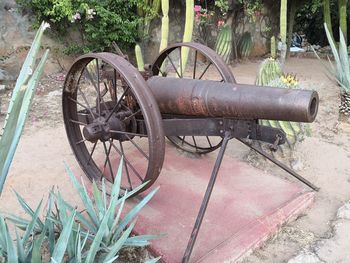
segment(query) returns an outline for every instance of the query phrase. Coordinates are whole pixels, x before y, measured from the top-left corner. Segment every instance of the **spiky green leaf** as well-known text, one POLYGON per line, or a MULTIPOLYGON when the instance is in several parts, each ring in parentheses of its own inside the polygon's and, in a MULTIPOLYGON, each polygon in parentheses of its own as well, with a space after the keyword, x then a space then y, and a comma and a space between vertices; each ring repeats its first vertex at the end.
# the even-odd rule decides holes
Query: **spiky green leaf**
POLYGON ((51 258, 51 263, 58 262, 62 262, 68 243, 72 230, 73 225, 75 217, 75 212, 73 212, 69 218, 68 222, 64 227, 59 237, 56 245, 51 258))

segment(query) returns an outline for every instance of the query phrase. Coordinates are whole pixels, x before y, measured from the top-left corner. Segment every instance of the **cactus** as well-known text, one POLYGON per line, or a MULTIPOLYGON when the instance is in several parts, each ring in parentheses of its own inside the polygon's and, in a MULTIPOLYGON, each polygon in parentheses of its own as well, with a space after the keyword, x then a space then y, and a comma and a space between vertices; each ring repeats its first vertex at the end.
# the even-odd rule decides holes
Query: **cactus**
POLYGON ((239 41, 238 46, 239 52, 242 58, 245 58, 249 56, 253 47, 253 43, 251 35, 249 32, 244 32, 239 41))
POLYGON ((334 39, 332 27, 331 11, 330 8, 330 0, 323 0, 323 7, 324 23, 326 24, 331 36, 331 38, 334 42, 334 39))
POLYGON ((286 59, 287 46, 286 42, 287 32, 287 0, 281 0, 280 19, 280 35, 282 44, 280 57, 280 61, 282 68, 284 67, 285 57, 286 59))
MULTIPOLYGON (((186 0, 186 17, 184 33, 183 38, 183 42, 190 42, 192 39, 193 30, 194 22, 194 0, 186 0)), ((189 52, 189 48, 185 47, 181 47, 181 63, 179 71, 182 76, 184 73, 188 58, 189 52)))
MULTIPOLYGON (((293 122, 281 121, 275 121, 276 128, 280 128, 286 133, 287 137, 287 144, 291 150, 293 146, 297 143, 300 138, 303 138, 305 132, 307 128, 307 126, 303 126, 302 124, 293 122)), ((292 89, 299 88, 299 83, 295 75, 288 73, 289 74, 284 74, 278 78, 270 82, 268 85, 269 86, 281 88, 288 88, 292 89)))
POLYGON ((144 71, 144 62, 142 53, 141 48, 137 43, 135 46, 135 53, 137 64, 138 70, 140 71, 144 71))
POLYGON ((276 40, 275 36, 272 36, 271 39, 271 57, 272 59, 276 59, 277 58, 276 45, 276 40))
POLYGON ((347 42, 347 6, 348 0, 339 0, 339 22, 341 30, 345 38, 345 42, 347 42))
POLYGON ((169 10, 169 0, 162 0, 161 5, 163 15, 162 19, 161 32, 161 39, 159 52, 160 52, 166 48, 168 44, 169 26, 169 18, 168 14, 169 10))
MULTIPOLYGON (((268 58, 261 64, 256 81, 256 85, 263 86, 269 86, 281 88, 298 88, 299 86, 298 82, 295 75, 290 74, 284 75, 282 71, 281 67, 278 61, 272 58, 268 58)), ((287 145, 291 150, 296 142, 302 138, 305 130, 301 124, 293 122, 277 121, 267 120, 263 120, 260 122, 264 125, 276 128, 282 129, 286 133, 287 137, 287 145)))
POLYGON ((281 77, 283 72, 282 71, 281 67, 278 61, 272 58, 269 58, 264 60, 260 66, 256 80, 256 85, 262 86, 266 86, 270 84, 273 81, 280 78, 281 77))
POLYGON ((286 43, 287 31, 287 0, 281 0, 280 18, 280 35, 282 43, 286 43))
POLYGON ((226 24, 220 30, 217 39, 215 47, 216 52, 223 58, 226 63, 228 63, 232 52, 232 30, 230 26, 226 24))
POLYGON ((48 56, 48 51, 47 49, 38 65, 36 67, 36 61, 42 36, 44 31, 49 25, 46 23, 42 23, 37 33, 29 52, 23 65, 16 83, 9 106, 8 111, 3 128, 2 135, 0 139, 0 196, 2 191, 10 166, 26 120, 32 99, 40 78, 42 74, 44 65, 48 56))

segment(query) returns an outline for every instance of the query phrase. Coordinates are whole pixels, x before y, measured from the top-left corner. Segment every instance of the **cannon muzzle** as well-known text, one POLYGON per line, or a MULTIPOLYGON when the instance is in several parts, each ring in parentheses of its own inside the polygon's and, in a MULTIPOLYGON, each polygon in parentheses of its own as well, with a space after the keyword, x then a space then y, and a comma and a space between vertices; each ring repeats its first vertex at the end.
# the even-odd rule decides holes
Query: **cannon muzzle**
POLYGON ((207 117, 222 117, 242 119, 261 119, 287 121, 302 122, 313 122, 317 114, 319 101, 318 93, 315 91, 307 90, 289 89, 270 87, 263 87, 251 85, 218 82, 214 81, 163 77, 153 76, 147 82, 158 104, 161 113, 168 114, 174 114, 207 117))

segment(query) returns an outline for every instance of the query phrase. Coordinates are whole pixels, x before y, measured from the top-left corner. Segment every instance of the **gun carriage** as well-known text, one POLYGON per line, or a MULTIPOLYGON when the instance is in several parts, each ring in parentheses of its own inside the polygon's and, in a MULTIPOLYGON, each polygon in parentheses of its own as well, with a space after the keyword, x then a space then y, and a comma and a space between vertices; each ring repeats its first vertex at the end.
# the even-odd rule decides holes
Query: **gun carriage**
POLYGON ((238 84, 229 68, 215 52, 207 47, 196 43, 179 43, 171 46, 164 50, 144 72, 140 72, 123 57, 112 53, 94 53, 81 56, 73 64, 67 75, 63 91, 63 114, 68 139, 78 162, 88 178, 99 182, 103 178, 113 184, 117 161, 123 158, 124 164, 122 187, 124 191, 136 190, 135 195, 151 187, 161 172, 165 151, 165 136, 177 147, 190 153, 205 154, 220 149, 183 261, 188 263, 213 188, 228 141, 234 137, 253 149, 316 191, 315 186, 267 153, 251 144, 246 139, 267 142, 274 148, 286 142, 286 135, 281 129, 260 125, 259 120, 271 120, 301 122, 312 122, 316 118, 319 101, 317 91, 284 89, 238 84), (190 63, 186 67, 182 61, 184 52, 189 52, 190 63), (143 182, 148 182, 145 188, 137 189, 143 182), (198 60, 200 52, 205 58, 204 62, 198 60))

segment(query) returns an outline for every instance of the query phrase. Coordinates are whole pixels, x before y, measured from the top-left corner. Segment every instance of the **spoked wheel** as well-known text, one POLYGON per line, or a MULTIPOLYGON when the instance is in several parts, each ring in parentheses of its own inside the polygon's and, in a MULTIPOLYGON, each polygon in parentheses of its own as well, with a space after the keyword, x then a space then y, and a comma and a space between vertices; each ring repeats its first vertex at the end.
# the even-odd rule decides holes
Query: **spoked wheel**
MULTIPOLYGON (((210 80, 221 82, 236 83, 235 79, 231 71, 225 63, 217 53, 211 49, 199 43, 179 43, 169 47, 162 52, 151 66, 152 74, 155 76, 160 75, 164 77, 171 77, 197 79, 210 80), (183 64, 182 57, 184 52, 188 52, 188 59, 186 67, 183 64)), ((177 147, 188 152, 202 154, 208 153, 213 151, 220 147, 223 139, 221 137, 197 136, 168 136, 167 138, 177 147)))
POLYGON ((159 109, 145 81, 136 69, 126 60, 114 54, 108 53, 98 53, 85 55, 76 60, 67 75, 63 91, 63 113, 66 130, 69 141, 78 162, 90 180, 94 180, 98 183, 105 177, 107 186, 111 186, 114 181, 120 161, 123 157, 124 164, 121 182, 121 189, 131 191, 143 183, 149 181, 146 187, 136 192, 135 195, 149 188, 157 178, 161 170, 164 158, 164 134, 159 109))

